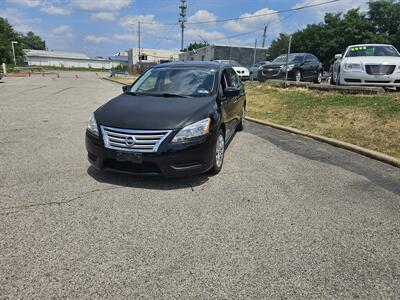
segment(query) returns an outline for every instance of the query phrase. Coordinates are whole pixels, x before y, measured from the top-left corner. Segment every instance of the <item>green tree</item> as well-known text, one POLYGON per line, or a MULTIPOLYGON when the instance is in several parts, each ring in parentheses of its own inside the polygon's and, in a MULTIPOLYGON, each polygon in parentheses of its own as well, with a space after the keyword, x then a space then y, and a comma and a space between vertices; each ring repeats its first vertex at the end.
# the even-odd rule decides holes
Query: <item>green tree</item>
POLYGON ((25 49, 44 50, 46 49, 45 41, 43 41, 40 37, 36 35, 32 32, 28 32, 27 35, 25 35, 21 36, 20 41, 24 48, 25 49))
POLYGON ((184 49, 184 51, 190 51, 202 48, 207 46, 207 44, 203 42, 193 42, 195 43, 190 43, 187 48, 184 49))
POLYGON ((15 44, 15 54, 18 62, 22 62, 23 54, 23 49, 28 49, 45 50, 45 43, 40 37, 36 35, 32 32, 28 32, 26 36, 14 30, 10 24, 7 19, 0 17, 0 64, 4 62, 9 64, 13 63, 13 59, 11 42, 16 40, 19 44, 15 44))
MULTIPOLYGON (((11 63, 13 60, 12 52, 11 41, 19 41, 20 35, 20 34, 16 32, 8 22, 7 19, 1 18, 0 16, 0 63, 11 63)), ((19 54, 19 50, 17 46, 16 50, 19 54)))
MULTIPOLYGON (((368 12, 362 12, 358 9, 351 9, 343 14, 335 14, 327 13, 324 18, 324 21, 318 24, 311 24, 293 34, 291 52, 307 52, 315 54, 323 63, 326 69, 329 68, 336 53, 342 53, 350 44, 369 43, 387 43, 394 44, 398 49, 400 46, 400 2, 392 0, 369 1, 369 8, 368 12)), ((289 36, 285 34, 280 34, 280 36, 274 40, 268 50, 271 58, 277 57, 278 55, 286 53, 287 49, 289 36)))
POLYGON ((282 33, 281 33, 278 38, 274 39, 271 43, 271 45, 267 51, 270 59, 274 59, 280 55, 283 54, 287 53, 288 49, 289 37, 289 35, 282 33))

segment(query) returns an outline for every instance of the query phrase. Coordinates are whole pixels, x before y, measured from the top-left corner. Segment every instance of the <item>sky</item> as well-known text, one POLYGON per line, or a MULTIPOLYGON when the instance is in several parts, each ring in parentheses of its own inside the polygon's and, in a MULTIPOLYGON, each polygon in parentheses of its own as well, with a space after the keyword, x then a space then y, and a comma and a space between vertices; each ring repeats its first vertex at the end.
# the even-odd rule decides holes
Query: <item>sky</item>
MULTIPOLYGON (((166 49, 180 49, 180 27, 177 23, 179 16, 179 0, 0 0, 0 16, 7 18, 17 31, 24 33, 32 31, 39 35, 44 39, 49 50, 82 52, 92 57, 99 56, 110 56, 117 52, 136 47, 138 42, 137 29, 137 22, 141 21, 141 47, 145 48, 166 49)), ((366 0, 345 0, 293 12, 274 13, 283 10, 326 2, 328 0, 187 0, 187 17, 188 23, 185 29, 185 44, 203 39, 212 44, 239 45, 254 46, 256 38, 259 46, 262 39, 262 32, 265 24, 269 24, 267 32, 267 46, 281 32, 290 33, 300 29, 309 24, 322 22, 325 12, 344 12, 350 9, 360 7, 362 11, 367 8, 366 0), (265 16, 224 22, 213 22, 222 19, 242 17, 247 17, 260 14, 269 14, 265 16), (204 21, 212 23, 200 24, 189 24, 204 21)))

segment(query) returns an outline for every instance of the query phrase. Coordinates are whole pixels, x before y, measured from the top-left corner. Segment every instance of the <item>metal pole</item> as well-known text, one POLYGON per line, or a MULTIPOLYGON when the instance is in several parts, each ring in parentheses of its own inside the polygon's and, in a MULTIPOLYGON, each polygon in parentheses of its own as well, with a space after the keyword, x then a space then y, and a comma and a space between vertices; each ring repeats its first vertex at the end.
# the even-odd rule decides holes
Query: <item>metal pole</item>
POLYGON ((179 8, 180 8, 180 16, 179 21, 181 25, 181 50, 183 53, 184 49, 184 32, 186 20, 186 16, 187 8, 186 0, 181 0, 179 8))
POLYGON ((140 24, 140 20, 138 23, 138 54, 139 66, 139 70, 141 70, 141 37, 140 24))
POLYGON ((289 39, 288 50, 287 54, 286 63, 286 67, 285 82, 285 86, 287 86, 288 74, 288 67, 289 57, 291 49, 292 34, 291 36, 290 34, 289 39))
POLYGON ((12 46, 13 58, 14 62, 14 66, 16 66, 16 58, 15 53, 14 44, 16 44, 19 42, 13 41, 11 42, 12 46))
POLYGON ((267 29, 269 25, 269 23, 266 25, 265 25, 263 33, 262 48, 265 48, 266 38, 267 29))
POLYGON ((254 55, 253 60, 253 66, 254 66, 256 62, 256 58, 257 44, 257 39, 255 39, 254 55))

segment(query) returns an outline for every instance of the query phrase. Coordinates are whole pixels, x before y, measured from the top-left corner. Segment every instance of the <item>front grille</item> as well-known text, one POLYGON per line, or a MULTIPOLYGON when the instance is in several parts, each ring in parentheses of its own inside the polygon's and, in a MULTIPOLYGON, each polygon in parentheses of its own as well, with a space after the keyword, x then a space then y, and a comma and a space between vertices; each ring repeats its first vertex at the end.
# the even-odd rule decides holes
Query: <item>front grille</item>
POLYGON ((377 84, 382 83, 390 83, 390 81, 386 80, 365 80, 366 83, 379 83, 377 84))
POLYGON ((172 131, 170 130, 135 130, 115 128, 103 126, 100 125, 103 136, 104 144, 106 148, 117 150, 121 150, 129 152, 148 152, 156 152, 159 146, 172 131))
POLYGON ((366 65, 366 72, 371 75, 389 75, 393 73, 395 69, 396 66, 392 65, 366 65))
POLYGON ((279 75, 280 71, 280 68, 263 68, 262 73, 265 76, 275 76, 279 75))
POLYGON ((161 170, 159 168, 155 163, 151 162, 143 162, 143 164, 137 164, 130 162, 120 162, 113 159, 106 159, 103 164, 104 169, 109 169, 119 171, 135 173, 140 174, 161 174, 161 170))
POLYGON ((353 79, 345 78, 345 80, 344 78, 345 82, 354 83, 361 83, 361 80, 359 79, 353 79))

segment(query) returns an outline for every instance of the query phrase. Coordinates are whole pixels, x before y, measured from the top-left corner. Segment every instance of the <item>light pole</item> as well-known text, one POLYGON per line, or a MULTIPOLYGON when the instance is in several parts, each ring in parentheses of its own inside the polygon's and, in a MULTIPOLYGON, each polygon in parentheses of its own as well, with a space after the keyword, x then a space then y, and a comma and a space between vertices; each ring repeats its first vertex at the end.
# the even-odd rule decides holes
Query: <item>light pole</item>
POLYGON ((11 42, 12 46, 13 58, 14 62, 14 66, 16 66, 16 60, 15 53, 14 44, 18 44, 18 42, 17 41, 13 41, 11 42))

